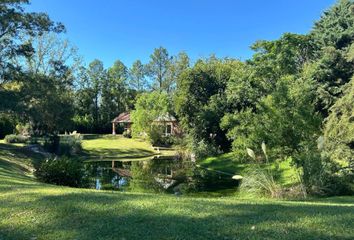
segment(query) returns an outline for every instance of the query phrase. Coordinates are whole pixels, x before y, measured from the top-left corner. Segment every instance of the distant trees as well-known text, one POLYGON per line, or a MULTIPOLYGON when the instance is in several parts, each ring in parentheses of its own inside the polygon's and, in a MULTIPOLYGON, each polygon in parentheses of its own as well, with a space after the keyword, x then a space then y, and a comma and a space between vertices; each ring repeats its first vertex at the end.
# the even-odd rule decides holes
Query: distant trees
POLYGON ((105 69, 102 62, 96 59, 90 63, 87 69, 82 67, 77 80, 76 99, 75 103, 76 113, 74 120, 76 128, 81 131, 88 132, 111 132, 111 120, 120 113, 127 110, 131 107, 131 98, 135 98, 128 89, 128 68, 118 59, 111 68, 105 69))

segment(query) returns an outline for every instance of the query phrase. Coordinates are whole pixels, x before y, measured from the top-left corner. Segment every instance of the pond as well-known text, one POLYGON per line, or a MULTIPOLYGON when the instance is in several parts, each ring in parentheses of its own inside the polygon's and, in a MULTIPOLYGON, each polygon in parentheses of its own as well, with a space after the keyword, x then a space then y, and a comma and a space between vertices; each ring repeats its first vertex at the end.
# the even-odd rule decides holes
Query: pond
POLYGON ((156 157, 148 160, 136 161, 92 161, 84 163, 90 188, 94 188, 98 190, 132 191, 147 192, 162 192, 175 194, 227 190, 236 190, 240 181, 232 179, 232 174, 205 169, 192 162, 173 158, 160 157, 156 157))

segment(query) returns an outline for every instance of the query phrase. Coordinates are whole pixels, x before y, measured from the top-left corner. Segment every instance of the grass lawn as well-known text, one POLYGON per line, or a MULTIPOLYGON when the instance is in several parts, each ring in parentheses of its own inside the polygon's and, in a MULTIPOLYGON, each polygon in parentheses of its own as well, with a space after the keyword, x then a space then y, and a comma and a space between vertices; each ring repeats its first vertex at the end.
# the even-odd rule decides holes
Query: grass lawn
POLYGON ((38 183, 30 175, 30 163, 39 160, 40 156, 32 154, 23 150, 19 147, 0 144, 0 239, 89 239, 221 239, 353 239, 354 233, 354 197, 344 197, 330 198, 305 202, 289 201, 238 199, 233 197, 215 198, 203 198, 155 194, 125 193, 68 188, 38 183))
POLYGON ((129 161, 149 159, 154 156, 159 154, 168 156, 174 153, 172 150, 168 149, 164 150, 159 153, 152 148, 151 144, 146 141, 142 139, 132 138, 125 138, 120 135, 84 135, 84 140, 83 138, 82 144, 84 151, 84 156, 89 160, 97 161, 98 160, 106 161, 119 160, 129 160, 129 161))
MULTIPOLYGON (((248 163, 241 163, 236 159, 232 153, 227 153, 214 157, 210 157, 203 160, 198 163, 202 166, 209 169, 214 170, 220 171, 232 174, 245 175, 245 173, 252 165, 248 163)), ((299 181, 295 168, 290 165, 290 161, 284 161, 279 164, 279 177, 278 181, 284 186, 291 185, 299 181)), ((274 164, 269 167, 275 168, 274 164)))

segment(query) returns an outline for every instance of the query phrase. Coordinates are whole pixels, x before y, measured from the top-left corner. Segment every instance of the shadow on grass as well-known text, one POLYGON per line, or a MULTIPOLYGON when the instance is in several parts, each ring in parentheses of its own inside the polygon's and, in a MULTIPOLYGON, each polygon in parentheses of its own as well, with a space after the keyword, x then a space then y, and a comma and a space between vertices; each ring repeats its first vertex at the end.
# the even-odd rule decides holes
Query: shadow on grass
POLYGON ((326 205, 315 205, 298 203, 278 202, 264 202, 260 204, 248 203, 235 200, 216 200, 210 201, 202 199, 143 194, 128 194, 83 192, 58 195, 51 195, 39 197, 35 202, 22 204, 21 201, 6 206, 16 212, 20 212, 27 208, 35 210, 37 222, 30 224, 21 223, 14 229, 1 226, 0 235, 5 239, 25 239, 33 235, 39 239, 141 239, 351 239, 354 233, 353 226, 354 206, 326 205))

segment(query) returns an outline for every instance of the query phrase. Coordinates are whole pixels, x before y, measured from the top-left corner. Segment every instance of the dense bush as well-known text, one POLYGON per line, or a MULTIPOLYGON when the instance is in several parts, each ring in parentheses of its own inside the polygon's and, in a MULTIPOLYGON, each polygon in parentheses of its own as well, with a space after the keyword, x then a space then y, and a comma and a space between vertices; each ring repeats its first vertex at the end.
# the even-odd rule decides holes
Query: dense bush
POLYGON ((12 134, 10 135, 6 135, 5 138, 5 142, 8 143, 26 143, 29 139, 29 137, 28 136, 18 135, 12 134))
POLYGON ((81 145, 82 138, 80 134, 77 134, 73 135, 69 135, 61 136, 60 139, 59 145, 57 150, 57 154, 59 155, 63 155, 72 156, 78 154, 82 151, 82 143, 81 145))
POLYGON ((125 130, 122 135, 123 135, 123 137, 127 138, 131 138, 132 136, 131 131, 129 130, 125 130))
POLYGON ((48 159, 42 162, 36 170, 34 175, 41 181, 52 184, 67 186, 75 187, 79 187, 83 185, 85 181, 84 180, 84 175, 83 164, 80 160, 72 158, 64 157, 56 158, 48 159))
POLYGON ((214 145, 216 144, 208 143, 207 141, 203 140, 200 141, 195 143, 194 141, 191 145, 192 151, 195 155, 196 159, 201 159, 205 158, 209 156, 214 156, 222 153, 222 151, 218 148, 214 145))
POLYGON ((349 194, 351 193, 350 184, 351 180, 348 175, 342 173, 340 165, 324 155, 322 155, 316 150, 311 151, 305 151, 299 156, 299 160, 302 162, 303 166, 303 176, 302 176, 307 192, 313 195, 320 195, 325 196, 349 194))
POLYGON ((152 125, 148 133, 149 140, 152 145, 155 146, 169 146, 173 144, 174 140, 175 139, 171 136, 166 136, 164 132, 165 128, 165 126, 161 125, 152 125))

